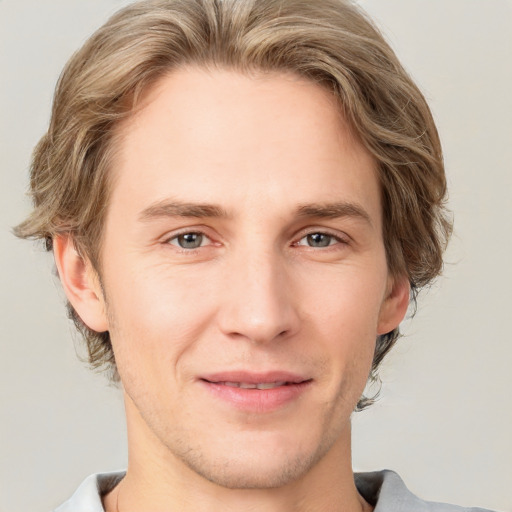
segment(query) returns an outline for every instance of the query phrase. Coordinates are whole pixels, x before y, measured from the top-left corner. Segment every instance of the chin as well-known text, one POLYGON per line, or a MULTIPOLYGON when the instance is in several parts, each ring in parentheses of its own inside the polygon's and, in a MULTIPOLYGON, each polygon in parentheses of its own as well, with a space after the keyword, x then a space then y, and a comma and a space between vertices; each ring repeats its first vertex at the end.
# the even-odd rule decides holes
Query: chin
POLYGON ((259 456, 255 462, 254 457, 248 457, 244 460, 237 459, 233 460, 228 458, 208 462, 202 458, 190 457, 184 461, 194 472, 216 485, 231 489, 269 489, 283 487, 299 479, 309 471, 319 458, 313 455, 295 455, 294 457, 276 460, 269 460, 269 456, 262 460, 259 456))
POLYGON ((194 472, 212 483, 225 488, 234 489, 269 489, 282 487, 299 480, 311 470, 324 456, 333 443, 302 443, 289 439, 260 439, 245 439, 238 443, 231 439, 231 443, 222 446, 211 444, 207 447, 197 447, 178 454, 179 458, 194 472))

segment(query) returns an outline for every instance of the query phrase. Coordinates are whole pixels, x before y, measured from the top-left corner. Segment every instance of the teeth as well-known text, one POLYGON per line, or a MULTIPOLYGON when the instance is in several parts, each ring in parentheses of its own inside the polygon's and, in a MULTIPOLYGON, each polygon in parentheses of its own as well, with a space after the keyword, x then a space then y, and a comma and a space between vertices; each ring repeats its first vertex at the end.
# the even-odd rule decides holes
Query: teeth
POLYGON ((256 384, 243 383, 239 383, 239 387, 243 389, 256 389, 258 385, 256 384))
POLYGON ((276 382, 274 383, 263 383, 257 384, 257 389, 271 389, 273 388, 282 386, 286 384, 285 382, 276 382))
POLYGON ((229 387, 235 387, 245 389, 257 389, 261 390, 272 389, 278 387, 283 386, 287 383, 284 380, 279 382, 259 383, 255 384, 251 383, 235 382, 223 382, 222 384, 229 387))

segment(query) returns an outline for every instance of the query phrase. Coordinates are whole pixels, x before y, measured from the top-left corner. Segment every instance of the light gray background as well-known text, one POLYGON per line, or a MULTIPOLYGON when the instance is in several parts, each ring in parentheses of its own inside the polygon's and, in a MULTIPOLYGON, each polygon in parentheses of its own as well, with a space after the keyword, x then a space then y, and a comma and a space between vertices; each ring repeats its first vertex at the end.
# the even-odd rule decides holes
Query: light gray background
MULTIPOLYGON (((455 216, 455 235, 447 256, 445 275, 421 300, 417 318, 404 324, 406 336, 384 365, 382 400, 372 409, 354 417, 354 464, 356 471, 388 467, 399 471, 413 491, 428 499, 512 511, 512 409, 511 388, 512 244, 512 4, 511 0, 361 0, 364 7, 374 16, 430 101, 444 142, 450 190, 450 204, 455 216)), ((87 474, 125 467, 125 433, 120 392, 107 386, 105 378, 92 374, 76 359, 71 328, 66 318, 58 285, 52 275, 51 259, 34 245, 14 239, 8 230, 30 210, 25 194, 30 151, 46 127, 55 80, 68 57, 107 16, 128 2, 121 0, 0 0, 0 270, 0 512, 48 511, 68 497, 87 474)))

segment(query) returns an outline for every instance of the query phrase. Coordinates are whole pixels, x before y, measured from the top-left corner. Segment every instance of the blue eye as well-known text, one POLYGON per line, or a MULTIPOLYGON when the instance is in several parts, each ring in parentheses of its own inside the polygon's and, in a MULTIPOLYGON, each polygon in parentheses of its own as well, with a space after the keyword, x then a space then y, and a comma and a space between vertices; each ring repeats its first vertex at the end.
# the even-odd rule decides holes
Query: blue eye
POLYGON ((322 248, 330 246, 335 244, 340 241, 334 236, 329 234, 323 233, 310 233, 301 239, 298 243, 298 245, 306 245, 310 247, 318 248, 322 248))
POLYGON ((200 247, 204 245, 206 238, 202 233, 191 232, 181 234, 174 237, 169 241, 170 244, 178 246, 183 249, 195 249, 200 247))

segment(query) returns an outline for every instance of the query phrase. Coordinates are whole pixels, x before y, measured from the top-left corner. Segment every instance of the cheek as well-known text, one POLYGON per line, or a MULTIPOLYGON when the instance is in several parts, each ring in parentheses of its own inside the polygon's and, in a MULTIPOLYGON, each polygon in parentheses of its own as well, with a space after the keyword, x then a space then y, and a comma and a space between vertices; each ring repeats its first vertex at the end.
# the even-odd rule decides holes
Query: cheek
POLYGON ((301 289, 295 293, 301 297, 302 303, 307 305, 304 309, 306 315, 318 324, 318 329, 328 329, 340 336, 350 339, 363 339, 376 337, 379 314, 386 285, 387 273, 384 265, 376 265, 372 268, 364 267, 348 266, 328 272, 304 272, 301 289))
POLYGON ((117 279, 117 276, 127 275, 120 266, 116 272, 111 272, 109 282, 105 283, 109 312, 111 337, 120 373, 128 371, 158 378, 162 372, 167 373, 177 371, 183 354, 194 350, 194 343, 208 327, 214 314, 214 304, 212 294, 205 290, 198 294, 204 287, 204 280, 201 275, 188 272, 171 272, 163 267, 147 269, 141 269, 137 272, 133 272, 130 280, 117 279))
POLYGON ((363 387, 371 367, 377 336, 379 313, 386 282, 385 266, 384 271, 371 273, 373 271, 360 272, 355 268, 347 269, 343 272, 333 272, 327 277, 309 274, 309 282, 301 294, 304 316, 304 326, 307 330, 307 337, 316 340, 319 352, 330 355, 330 367, 333 374, 328 377, 334 382, 337 375, 358 375, 363 387))

